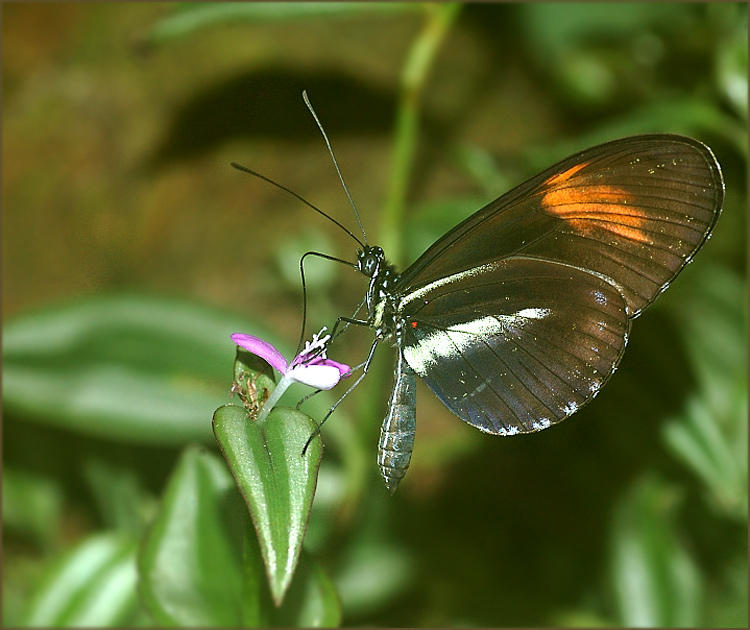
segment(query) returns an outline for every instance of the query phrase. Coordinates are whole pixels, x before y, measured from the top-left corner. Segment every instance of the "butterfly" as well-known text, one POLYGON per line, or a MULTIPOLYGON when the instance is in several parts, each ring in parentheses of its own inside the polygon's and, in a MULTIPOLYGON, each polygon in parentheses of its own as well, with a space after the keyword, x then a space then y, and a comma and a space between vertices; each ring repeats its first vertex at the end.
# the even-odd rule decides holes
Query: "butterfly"
POLYGON ((720 165, 711 150, 699 141, 678 135, 657 134, 628 137, 590 148, 565 159, 493 201, 442 236, 403 272, 397 272, 380 247, 364 244, 357 254, 356 267, 369 281, 365 299, 367 319, 339 318, 345 321, 369 326, 376 333, 370 356, 381 341, 397 348, 394 384, 378 446, 378 463, 387 488, 394 493, 410 464, 416 425, 416 377, 420 377, 453 415, 484 432, 503 436, 540 431, 564 420, 592 400, 614 372, 623 355, 633 321, 665 290, 711 235, 722 209, 724 186, 720 165))

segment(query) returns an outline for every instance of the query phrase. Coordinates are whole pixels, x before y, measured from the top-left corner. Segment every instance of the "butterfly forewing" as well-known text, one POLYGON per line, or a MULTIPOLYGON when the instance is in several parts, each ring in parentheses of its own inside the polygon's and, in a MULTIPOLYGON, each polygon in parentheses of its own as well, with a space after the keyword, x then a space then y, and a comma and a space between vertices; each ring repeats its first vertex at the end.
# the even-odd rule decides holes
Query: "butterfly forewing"
POLYGON ((435 283, 403 300, 404 319, 403 352, 407 361, 447 407, 463 420, 486 432, 508 434, 540 430, 567 417, 593 397, 612 373, 624 350, 629 323, 623 296, 614 286, 596 276, 568 266, 534 259, 511 258, 435 283))
POLYGON ((618 287, 625 299, 629 316, 636 316, 666 287, 706 240, 719 215, 724 191, 720 169, 711 151, 699 142, 679 136, 654 135, 627 138, 589 149, 569 158, 494 201, 445 235, 424 253, 401 277, 399 290, 407 292, 437 280, 511 256, 527 256, 572 265, 606 278, 618 287))

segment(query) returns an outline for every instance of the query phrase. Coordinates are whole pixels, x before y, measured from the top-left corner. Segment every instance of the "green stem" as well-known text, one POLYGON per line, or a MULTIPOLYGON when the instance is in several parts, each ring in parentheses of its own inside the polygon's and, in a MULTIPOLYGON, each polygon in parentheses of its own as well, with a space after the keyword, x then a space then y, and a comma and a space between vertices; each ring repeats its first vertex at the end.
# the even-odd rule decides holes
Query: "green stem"
POLYGON ((408 186, 411 175, 419 127, 420 101, 421 93, 426 83, 429 71, 439 48, 460 8, 461 4, 425 4, 427 18, 423 28, 411 47, 405 63, 401 79, 401 90, 398 107, 389 188, 384 210, 380 242, 392 261, 396 263, 402 262, 403 226, 408 186))
POLYGON ((286 376, 283 376, 276 387, 273 390, 261 409, 256 421, 258 424, 262 424, 266 419, 283 394, 294 381, 286 376))
MULTIPOLYGON (((429 70, 435 58, 438 49, 460 8, 461 4, 424 4, 427 17, 423 28, 412 45, 405 62, 401 78, 401 90, 399 98, 389 185, 378 242, 383 248, 392 262, 397 263, 403 262, 402 248, 404 213, 415 151, 419 121, 420 95, 425 86, 429 70)), ((373 411, 383 409, 384 392, 381 386, 367 388, 367 393, 362 402, 362 417, 378 420, 373 411)), ((370 382, 379 384, 390 381, 392 373, 389 362, 378 362, 371 367, 370 382)), ((366 433, 367 437, 376 433, 373 425, 366 433)), ((373 465, 369 470, 373 476, 376 469, 373 465)), ((354 491, 361 491, 359 486, 354 491)))

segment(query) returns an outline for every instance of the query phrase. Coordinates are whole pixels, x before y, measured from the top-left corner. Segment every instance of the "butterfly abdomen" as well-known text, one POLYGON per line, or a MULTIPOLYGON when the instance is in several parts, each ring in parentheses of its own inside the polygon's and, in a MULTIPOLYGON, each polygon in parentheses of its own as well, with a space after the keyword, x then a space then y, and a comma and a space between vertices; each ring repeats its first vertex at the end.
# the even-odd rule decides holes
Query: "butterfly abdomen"
POLYGON ((416 426, 416 374, 404 359, 403 354, 399 352, 396 371, 397 376, 387 413, 382 425, 380 440, 378 446, 378 463, 387 488, 393 494, 408 469, 412 453, 416 426))

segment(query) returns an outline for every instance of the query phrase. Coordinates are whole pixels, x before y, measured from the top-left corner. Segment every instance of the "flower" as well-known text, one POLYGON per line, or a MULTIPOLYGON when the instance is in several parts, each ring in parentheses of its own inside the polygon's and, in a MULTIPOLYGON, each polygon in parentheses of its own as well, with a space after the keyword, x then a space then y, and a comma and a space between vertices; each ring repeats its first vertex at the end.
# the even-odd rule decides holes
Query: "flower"
POLYGON ((231 334, 232 340, 243 349, 265 360, 276 370, 282 374, 282 378, 266 402, 257 421, 262 422, 287 388, 295 381, 322 390, 332 389, 342 379, 351 375, 351 367, 326 358, 326 344, 331 337, 330 335, 322 336, 326 329, 325 326, 319 333, 314 335, 311 342, 307 342, 301 352, 289 364, 278 350, 269 343, 255 336, 239 333, 231 334))

